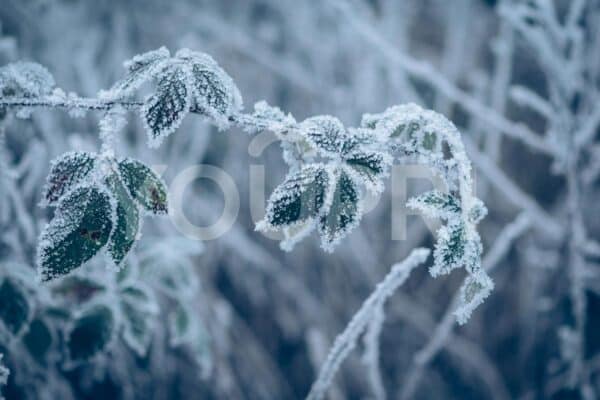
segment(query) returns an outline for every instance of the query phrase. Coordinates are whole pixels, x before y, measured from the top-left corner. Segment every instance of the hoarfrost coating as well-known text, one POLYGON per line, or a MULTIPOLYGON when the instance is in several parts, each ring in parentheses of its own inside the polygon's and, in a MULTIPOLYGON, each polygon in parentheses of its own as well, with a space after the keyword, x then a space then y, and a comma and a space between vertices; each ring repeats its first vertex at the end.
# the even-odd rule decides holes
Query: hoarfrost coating
POLYGON ((600 5, 597 0, 507 0, 405 1, 379 0, 172 2, 75 3, 59 1, 8 2, 0 7, 0 338, 2 396, 9 399, 145 398, 215 398, 258 399, 315 397, 350 398, 594 399, 599 391, 598 331, 600 230, 598 214, 600 95, 600 5), (368 302, 381 296, 380 284, 420 247, 432 253, 385 301, 368 302), (195 232, 211 232, 211 241, 188 240, 177 221, 181 216, 195 232))

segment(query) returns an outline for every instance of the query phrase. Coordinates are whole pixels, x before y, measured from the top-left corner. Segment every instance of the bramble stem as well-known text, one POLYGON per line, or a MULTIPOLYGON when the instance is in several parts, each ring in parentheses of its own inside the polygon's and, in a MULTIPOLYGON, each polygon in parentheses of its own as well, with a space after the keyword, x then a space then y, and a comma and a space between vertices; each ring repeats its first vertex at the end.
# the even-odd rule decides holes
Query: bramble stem
POLYGON ((0 107, 37 107, 60 108, 72 108, 92 110, 106 110, 118 105, 128 109, 136 109, 142 106, 144 102, 138 101, 104 100, 93 98, 73 97, 75 98, 66 98, 51 96, 46 97, 32 98, 0 98, 0 107))

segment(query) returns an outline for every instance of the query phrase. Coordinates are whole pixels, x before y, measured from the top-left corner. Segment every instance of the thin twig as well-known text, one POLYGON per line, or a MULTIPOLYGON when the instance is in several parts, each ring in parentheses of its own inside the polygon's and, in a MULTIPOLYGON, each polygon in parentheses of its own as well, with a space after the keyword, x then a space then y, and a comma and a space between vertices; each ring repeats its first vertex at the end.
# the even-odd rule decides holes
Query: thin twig
POLYGON ((361 35, 393 62, 412 76, 429 84, 441 93, 461 106, 474 117, 483 121, 493 128, 503 132, 510 137, 522 141, 534 149, 549 155, 555 154, 552 148, 543 137, 535 133, 523 124, 511 121, 499 114, 493 109, 482 104, 478 99, 463 91, 450 82, 429 63, 415 59, 402 53, 379 34, 374 27, 365 23, 359 19, 344 0, 330 0, 330 4, 336 8, 361 35))
POLYGON ((45 97, 31 98, 7 97, 0 97, 0 107, 35 107, 60 108, 94 110, 106 110, 114 107, 118 105, 122 106, 127 109, 136 109, 143 106, 143 102, 137 101, 105 100, 94 98, 75 97, 71 98, 66 98, 50 96, 45 97))
POLYGON ((358 311, 353 317, 342 333, 336 339, 321 370, 308 395, 306 400, 318 400, 323 398, 341 364, 355 347, 358 339, 374 316, 374 311, 387 300, 408 277, 412 269, 424 262, 429 255, 430 251, 424 248, 418 248, 413 250, 405 260, 393 266, 391 270, 366 300, 358 311))

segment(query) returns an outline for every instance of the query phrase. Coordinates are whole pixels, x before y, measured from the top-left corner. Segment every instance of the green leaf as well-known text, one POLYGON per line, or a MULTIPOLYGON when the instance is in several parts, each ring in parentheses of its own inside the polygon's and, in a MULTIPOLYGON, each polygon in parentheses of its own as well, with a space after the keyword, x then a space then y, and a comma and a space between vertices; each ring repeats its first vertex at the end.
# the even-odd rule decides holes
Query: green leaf
POLYGON ((188 87, 188 77, 182 66, 178 65, 173 65, 162 71, 155 93, 148 97, 145 101, 141 111, 143 123, 148 137, 148 143, 150 147, 158 147, 166 137, 176 130, 179 126, 188 112, 190 105, 190 91, 188 87))
POLYGON ((385 153, 373 152, 356 151, 346 156, 345 163, 350 166, 351 170, 355 172, 368 189, 372 190, 378 193, 384 190, 382 179, 386 174, 391 163, 391 157, 385 153))
POLYGON ((157 72, 164 67, 170 56, 169 51, 164 47, 138 55, 124 64, 129 73, 121 80, 116 83, 108 93, 110 97, 122 97, 130 94, 150 79, 157 72))
POLYGON ((107 306, 101 305, 96 305, 85 312, 76 320, 73 327, 68 335, 67 345, 71 360, 88 360, 99 353, 104 350, 112 338, 114 326, 114 317, 112 311, 107 306))
POLYGON ((487 208, 481 200, 476 198, 473 202, 468 214, 469 221, 475 224, 479 223, 487 214, 488 212, 487 208))
POLYGON ((29 302, 27 301, 26 294, 23 290, 16 282, 9 278, 5 278, 0 287, 0 317, 6 329, 14 336, 18 335, 25 326, 30 317, 31 308, 29 302))
POLYGON ((0 70, 0 97, 20 96, 29 98, 34 97, 38 97, 49 94, 55 86, 55 82, 53 77, 47 69, 39 64, 31 62, 18 62, 4 65, 0 70))
POLYGON ((467 245, 466 233, 463 221, 459 221, 442 227, 438 232, 438 239, 435 246, 434 255, 434 264, 430 270, 431 275, 435 277, 441 274, 446 274, 456 268, 461 267, 464 263, 465 250, 467 245))
POLYGON ((342 170, 339 175, 333 194, 331 205, 325 214, 320 217, 319 224, 319 229, 322 247, 327 251, 332 251, 334 246, 354 228, 358 224, 359 216, 359 192, 354 183, 348 174, 342 170))
POLYGON ((49 328, 45 322, 41 319, 37 318, 30 323, 27 333, 23 337, 23 342, 29 353, 39 364, 44 364, 46 360, 48 352, 52 345, 53 338, 49 328))
POLYGON ((493 281, 491 279, 486 273, 485 271, 481 269, 467 276, 460 290, 460 300, 457 308, 454 312, 459 324, 465 324, 473 312, 490 294, 494 287, 493 281))
POLYGON ((135 56, 130 60, 124 62, 124 66, 130 73, 143 71, 147 67, 155 64, 160 61, 168 59, 170 56, 170 51, 165 47, 163 46, 157 49, 149 51, 135 56))
POLYGON ((265 220, 272 227, 278 227, 301 223, 313 217, 317 216, 324 203, 326 190, 329 180, 328 174, 323 165, 319 164, 311 164, 303 167, 299 171, 289 174, 281 185, 278 186, 270 197, 266 212, 265 220))
POLYGON ((127 301, 121 301, 120 303, 123 316, 124 316, 124 323, 123 338, 127 345, 141 357, 145 356, 152 339, 152 331, 150 325, 150 319, 152 316, 147 312, 140 309, 133 304, 127 301))
POLYGON ((95 255, 106 245, 112 229, 111 219, 113 211, 108 194, 93 187, 79 187, 68 194, 60 201, 54 217, 42 232, 38 248, 38 266, 43 281, 47 281, 66 274, 79 267, 95 255))
POLYGON ((364 128, 349 128, 347 136, 342 149, 342 153, 345 158, 348 158, 351 154, 360 152, 361 151, 365 151, 365 148, 369 146, 374 144, 377 140, 377 136, 373 130, 364 128))
POLYGON ((208 115, 214 119, 218 123, 223 126, 228 125, 228 117, 238 112, 241 108, 241 97, 237 88, 230 77, 213 61, 208 66, 204 63, 196 63, 192 65, 192 70, 194 94, 194 101, 190 111, 208 115))
POLYGON ((430 217, 436 217, 448 219, 461 213, 460 201, 454 196, 450 194, 441 192, 437 190, 433 190, 410 199, 407 204, 410 207, 417 210, 430 217))
POLYGON ((156 316, 159 311, 159 307, 151 289, 139 283, 128 285, 120 289, 120 305, 122 313, 124 317, 123 338, 127 345, 141 357, 145 356, 152 339, 153 325, 156 320, 156 316))
POLYGON ((53 161, 50 170, 43 192, 43 201, 49 205, 55 205, 58 200, 65 194, 86 179, 94 167, 95 159, 95 154, 84 152, 68 152, 53 161))
POLYGON ((108 251, 116 266, 121 266, 123 261, 131 249, 137 237, 139 230, 139 214, 137 206, 117 175, 112 175, 107 178, 107 184, 117 202, 116 215, 116 224, 109 240, 108 251))
POLYGON ((167 191, 164 183, 152 170, 139 161, 131 159, 125 159, 118 163, 119 172, 124 183, 133 199, 136 201, 147 211, 154 214, 162 214, 166 213, 168 208, 167 201, 167 191))
POLYGON ((186 255, 189 248, 177 249, 178 244, 174 242, 170 244, 170 240, 166 238, 166 245, 164 242, 162 247, 166 248, 173 247, 175 250, 169 254, 160 255, 156 254, 143 254, 141 260, 142 274, 149 277, 149 282, 162 293, 171 297, 177 297, 194 296, 197 288, 197 279, 194 272, 192 260, 194 259, 193 255, 198 254, 198 252, 191 252, 186 255))
POLYGON ((348 138, 343 124, 336 118, 329 116, 316 116, 304 120, 300 125, 301 130, 312 144, 325 155, 334 155, 341 152, 348 138))
POLYGON ((158 305, 151 289, 139 282, 135 284, 128 284, 120 289, 120 294, 123 299, 131 304, 135 304, 139 308, 144 311, 150 313, 156 313, 159 309, 158 305))

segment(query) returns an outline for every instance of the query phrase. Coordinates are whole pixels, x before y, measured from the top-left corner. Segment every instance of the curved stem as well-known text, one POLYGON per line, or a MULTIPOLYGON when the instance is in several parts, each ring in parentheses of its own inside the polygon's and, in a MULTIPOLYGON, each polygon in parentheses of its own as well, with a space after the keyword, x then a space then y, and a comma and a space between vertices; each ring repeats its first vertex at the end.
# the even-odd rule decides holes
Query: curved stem
POLYGON ((430 251, 424 248, 418 248, 413 250, 405 260, 393 266, 391 270, 365 301, 341 334, 336 339, 321 370, 308 395, 306 400, 318 400, 323 398, 341 364, 355 347, 358 339, 373 319, 378 308, 383 306, 384 302, 404 283, 413 269, 425 261, 429 255, 430 251))

